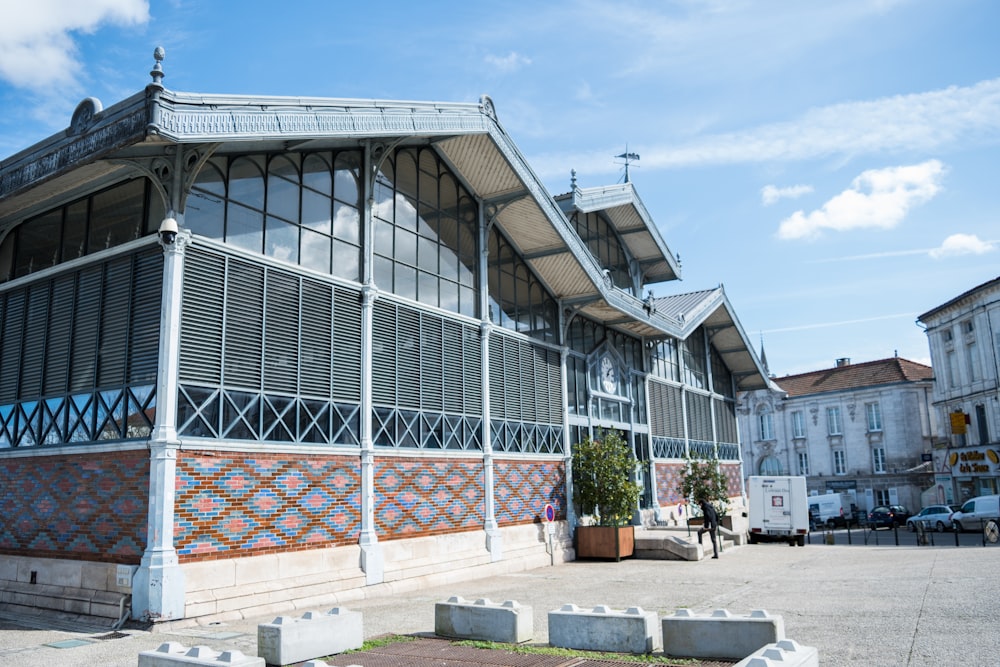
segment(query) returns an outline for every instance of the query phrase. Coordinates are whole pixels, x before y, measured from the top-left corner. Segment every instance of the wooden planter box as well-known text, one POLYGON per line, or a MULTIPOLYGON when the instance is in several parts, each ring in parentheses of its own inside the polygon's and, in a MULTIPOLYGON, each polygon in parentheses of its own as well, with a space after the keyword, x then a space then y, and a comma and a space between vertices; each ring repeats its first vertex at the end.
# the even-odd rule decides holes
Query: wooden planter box
POLYGON ((577 542, 577 558, 599 558, 620 560, 620 558, 633 556, 634 550, 634 526, 629 525, 620 527, 606 526, 578 526, 576 530, 577 542))

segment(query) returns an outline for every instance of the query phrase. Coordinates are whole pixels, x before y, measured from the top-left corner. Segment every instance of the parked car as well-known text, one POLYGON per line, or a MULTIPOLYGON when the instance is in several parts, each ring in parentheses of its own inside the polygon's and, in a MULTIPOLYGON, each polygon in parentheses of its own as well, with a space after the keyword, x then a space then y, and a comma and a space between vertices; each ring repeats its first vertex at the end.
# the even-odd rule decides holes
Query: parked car
POLYGON ((971 498, 965 502, 952 518, 954 528, 960 532, 967 530, 979 531, 987 520, 1000 517, 1000 495, 995 494, 971 498))
POLYGON ((906 521, 910 516, 905 507, 898 505, 880 506, 871 510, 868 515, 868 526, 873 529, 884 527, 892 528, 904 525, 906 521))
POLYGON ((925 507, 917 514, 912 516, 906 520, 907 529, 914 533, 917 529, 917 523, 923 523, 926 530, 936 530, 940 532, 952 529, 952 514, 959 509, 958 505, 951 506, 950 505, 933 505, 925 507))

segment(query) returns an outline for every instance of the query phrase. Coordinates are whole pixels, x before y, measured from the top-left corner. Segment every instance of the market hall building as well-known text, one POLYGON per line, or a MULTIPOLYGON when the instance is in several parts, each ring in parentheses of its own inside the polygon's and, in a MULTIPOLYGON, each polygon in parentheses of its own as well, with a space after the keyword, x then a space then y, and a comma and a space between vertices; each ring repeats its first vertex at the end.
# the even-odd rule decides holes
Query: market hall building
POLYGON ((678 503, 677 474, 687 453, 719 459, 738 498, 742 479, 734 402, 736 393, 768 383, 722 287, 667 297, 643 296, 649 285, 679 279, 680 269, 630 182, 550 196, 499 123, 490 98, 466 104, 188 94, 165 89, 160 48, 146 89, 106 109, 93 97, 80 102, 68 128, 0 163, 0 605, 156 621, 270 613, 295 606, 326 604, 403 582, 411 586, 518 570, 572 559, 571 444, 606 429, 622 430, 637 455, 644 510, 678 503), (543 525, 548 504, 554 509, 557 539, 549 555, 543 525))

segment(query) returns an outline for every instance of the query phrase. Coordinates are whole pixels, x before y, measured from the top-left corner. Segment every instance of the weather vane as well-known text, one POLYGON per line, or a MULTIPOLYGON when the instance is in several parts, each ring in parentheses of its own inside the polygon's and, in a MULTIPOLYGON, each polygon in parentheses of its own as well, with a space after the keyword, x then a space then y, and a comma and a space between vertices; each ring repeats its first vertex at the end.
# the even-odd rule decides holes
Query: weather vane
POLYGON ((630 182, 629 173, 629 168, 631 163, 640 159, 640 156, 636 153, 628 151, 627 145, 624 153, 614 156, 618 159, 624 159, 624 182, 626 183, 630 182))

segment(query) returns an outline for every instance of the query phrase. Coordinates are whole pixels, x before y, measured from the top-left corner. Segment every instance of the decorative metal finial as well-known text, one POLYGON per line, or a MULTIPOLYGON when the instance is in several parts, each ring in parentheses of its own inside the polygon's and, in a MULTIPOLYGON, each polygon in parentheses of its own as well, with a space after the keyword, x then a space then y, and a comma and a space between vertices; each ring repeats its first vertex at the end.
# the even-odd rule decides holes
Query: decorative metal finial
POLYGON ((572 168, 571 173, 571 190, 575 190, 577 186, 576 183, 576 170, 572 168))
POLYGON ((163 70, 161 64, 165 56, 165 51, 162 46, 158 46, 154 49, 153 56, 156 62, 150 73, 153 79, 153 85, 162 87, 162 80, 164 76, 163 70))

